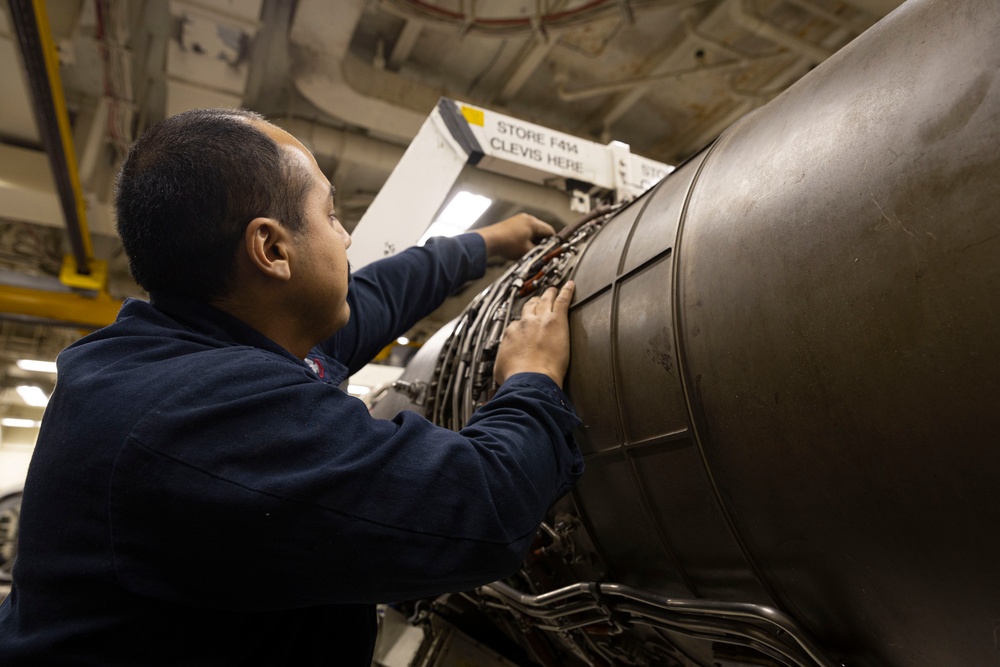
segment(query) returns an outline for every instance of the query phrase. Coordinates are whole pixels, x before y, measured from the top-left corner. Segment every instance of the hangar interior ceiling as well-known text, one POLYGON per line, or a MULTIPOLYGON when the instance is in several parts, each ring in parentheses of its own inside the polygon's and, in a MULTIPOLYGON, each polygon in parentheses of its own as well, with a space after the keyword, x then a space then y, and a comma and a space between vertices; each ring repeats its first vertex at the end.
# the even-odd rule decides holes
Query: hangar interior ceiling
MULTIPOLYGON (((163 117, 196 106, 243 106, 260 112, 302 139, 337 188, 340 214, 348 230, 356 225, 438 98, 446 96, 600 143, 616 140, 629 144, 633 153, 674 165, 709 143, 738 118, 767 102, 901 3, 894 0, 46 0, 50 29, 56 42, 95 258, 109 261, 108 293, 116 299, 144 295, 129 277, 109 208, 116 169, 133 136, 163 117)), ((15 285, 38 294, 71 292, 57 279, 63 255, 69 252, 66 227, 35 116, 9 5, 3 0, 0 23, 0 291, 15 285)), ((48 360, 87 329, 9 311, 0 314, 0 416, 39 420, 42 408, 27 406, 13 388, 28 382, 50 393, 55 376, 19 369, 13 362, 26 357, 48 360)), ((477 191, 496 200, 482 222, 496 221, 523 208, 524 194, 480 178, 477 191)), ((464 301, 444 306, 413 333, 427 336, 460 311, 464 301)), ((4 442, 34 442, 30 429, 4 428, 4 442)), ((565 212, 533 210, 559 225, 565 212)))

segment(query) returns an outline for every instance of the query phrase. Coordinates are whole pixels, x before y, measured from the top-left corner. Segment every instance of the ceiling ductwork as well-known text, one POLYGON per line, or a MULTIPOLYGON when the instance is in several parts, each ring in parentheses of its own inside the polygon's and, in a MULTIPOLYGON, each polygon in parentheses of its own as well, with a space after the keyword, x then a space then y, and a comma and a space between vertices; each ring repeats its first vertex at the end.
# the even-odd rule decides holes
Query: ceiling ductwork
POLYGON ((442 93, 417 84, 388 71, 378 70, 362 62, 349 51, 354 30, 364 11, 365 0, 346 0, 337 3, 335 12, 329 3, 322 0, 299 0, 289 32, 289 42, 294 51, 293 79, 296 89, 310 102, 329 115, 343 122, 400 142, 407 142, 414 136, 442 93), (351 82, 366 82, 364 91, 357 89, 351 82), (383 98, 393 97, 393 103, 383 98))

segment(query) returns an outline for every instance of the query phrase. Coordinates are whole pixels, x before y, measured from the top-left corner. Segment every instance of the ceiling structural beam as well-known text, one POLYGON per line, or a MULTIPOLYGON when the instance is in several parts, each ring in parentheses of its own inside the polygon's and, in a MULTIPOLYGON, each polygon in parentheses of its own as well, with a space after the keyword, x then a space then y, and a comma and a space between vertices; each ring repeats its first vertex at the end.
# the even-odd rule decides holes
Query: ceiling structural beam
MULTIPOLYGON (((4 219, 25 222, 52 228, 64 229, 64 222, 59 199, 48 157, 45 152, 0 143, 0 211, 4 219)), ((111 206, 93 197, 88 197, 88 224, 93 241, 99 236, 116 237, 111 206)), ((69 267, 75 271, 72 260, 69 267)))
POLYGON ((681 20, 687 37, 691 39, 694 43, 700 43, 704 45, 728 54, 736 58, 746 58, 748 54, 731 47, 723 41, 719 40, 700 30, 699 24, 696 21, 697 11, 693 8, 687 8, 681 12, 681 20))
POLYGON ((806 74, 810 68, 810 62, 800 58, 796 58, 770 80, 768 88, 751 95, 735 91, 730 84, 729 94, 740 99, 738 104, 717 120, 704 127, 697 135, 687 138, 683 147, 679 147, 684 154, 690 154, 702 148, 715 139, 727 128, 748 112, 761 105, 806 74))
POLYGON ((630 25, 634 24, 635 18, 633 10, 629 3, 629 0, 618 0, 618 4, 620 9, 620 13, 623 21, 630 25))
POLYGON ((666 79, 680 79, 687 76, 710 72, 717 74, 735 70, 739 71, 756 62, 775 59, 777 57, 788 58, 786 53, 773 53, 763 56, 750 58, 742 57, 737 60, 708 65, 702 65, 681 68, 640 77, 629 78, 607 83, 573 89, 567 89, 564 84, 558 84, 557 91, 560 98, 565 101, 573 101, 624 90, 666 79))
MULTIPOLYGON (((756 91, 739 91, 730 83, 729 94, 740 101, 736 107, 715 122, 707 126, 696 136, 687 142, 686 149, 692 153, 716 138, 728 127, 746 113, 764 104, 794 83, 808 72, 813 65, 808 58, 796 57, 789 64, 772 78, 766 87, 756 91)), ((851 29, 845 26, 835 30, 823 40, 821 47, 831 47, 851 37, 851 29)), ((794 57, 794 53, 786 55, 794 57)))
POLYGON ((854 34, 860 34, 872 26, 875 21, 874 17, 864 17, 860 16, 849 17, 845 17, 820 7, 807 0, 784 0, 790 4, 796 6, 837 26, 846 28, 854 34))
POLYGON ((435 101, 440 95, 440 91, 410 83, 392 72, 378 71, 368 63, 358 65, 359 59, 349 52, 354 29, 364 12, 365 0, 344 0, 338 4, 336 12, 331 12, 326 0, 298 0, 289 32, 289 45, 301 49, 301 58, 293 65, 292 82, 305 99, 341 122, 368 130, 393 140, 409 142, 415 136, 426 116, 427 111, 420 112, 402 105, 410 98, 431 96, 435 101), (354 79, 368 84, 371 90, 361 92, 348 79, 347 71, 353 65, 358 67, 354 79), (403 90, 407 93, 390 102, 379 96, 395 90, 403 90))
POLYGON ((45 323, 71 324, 89 329, 97 329, 113 323, 123 302, 113 298, 102 291, 92 298, 75 293, 55 292, 10 286, 0 285, 0 313, 45 323))
MULTIPOLYGON (((87 122, 85 138, 82 142, 78 173, 81 185, 91 183, 97 170, 100 154, 106 139, 106 130, 109 118, 109 98, 102 97, 97 100, 92 113, 83 114, 87 122)), ((82 121, 79 114, 77 118, 78 128, 82 121)))
POLYGON ((504 77, 505 82, 503 87, 495 96, 495 101, 501 104, 505 104, 515 97, 534 73, 545 61, 557 43, 558 37, 550 35, 546 40, 539 36, 532 42, 518 59, 517 63, 504 77))
MULTIPOLYGON (((742 28, 785 49, 816 62, 821 62, 831 55, 833 51, 818 44, 804 40, 794 35, 789 34, 758 16, 745 7, 745 0, 724 0, 697 25, 689 19, 685 20, 686 35, 677 47, 664 56, 648 74, 655 75, 668 71, 675 66, 678 58, 686 59, 688 54, 696 44, 705 43, 706 37, 699 27, 718 21, 723 16, 735 22, 742 28)), ((613 104, 603 117, 603 127, 609 128, 632 108, 648 91, 651 84, 642 84, 631 89, 613 104)))
POLYGON ((71 282, 77 281, 79 286, 95 289, 103 289, 104 285, 94 284, 95 264, 87 222, 85 201, 80 183, 69 120, 58 68, 58 56, 51 35, 44 0, 10 0, 9 5, 31 91, 37 125, 48 156, 65 221, 72 252, 72 271, 64 270, 62 275, 71 282))
POLYGON ((833 51, 817 44, 793 35, 774 25, 756 14, 749 8, 746 0, 729 0, 730 16, 740 26, 757 36, 768 40, 812 60, 814 64, 818 64, 832 55, 833 51))
MULTIPOLYGON (((646 72, 646 76, 654 76, 677 69, 684 66, 690 62, 690 56, 704 40, 691 34, 691 21, 688 21, 685 35, 676 46, 662 55, 658 61, 646 72)), ((604 112, 601 122, 606 131, 630 110, 646 95, 653 83, 648 82, 633 87, 613 102, 609 109, 604 112)), ((725 1, 702 19, 700 25, 711 23, 726 14, 725 1)))
MULTIPOLYGON (((504 76, 504 84, 500 91, 492 95, 491 102, 506 104, 516 96, 531 77, 543 64, 559 41, 559 33, 538 28, 531 33, 534 39, 527 42, 523 47, 511 69, 504 76)), ((549 11, 555 12, 563 9, 566 4, 565 0, 560 0, 549 7, 549 11)))
POLYGON ((402 30, 394 45, 387 64, 389 69, 393 71, 398 71, 408 59, 420 36, 423 30, 422 25, 417 20, 410 19, 406 21, 402 30))

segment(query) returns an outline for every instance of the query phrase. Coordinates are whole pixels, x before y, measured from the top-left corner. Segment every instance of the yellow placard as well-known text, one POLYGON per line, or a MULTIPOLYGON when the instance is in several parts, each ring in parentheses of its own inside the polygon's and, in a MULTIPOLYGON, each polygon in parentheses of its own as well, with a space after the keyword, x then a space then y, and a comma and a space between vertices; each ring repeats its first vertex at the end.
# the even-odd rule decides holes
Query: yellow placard
POLYGON ((484 113, 482 110, 462 105, 461 110, 463 116, 464 116, 468 123, 473 125, 484 126, 484 113))

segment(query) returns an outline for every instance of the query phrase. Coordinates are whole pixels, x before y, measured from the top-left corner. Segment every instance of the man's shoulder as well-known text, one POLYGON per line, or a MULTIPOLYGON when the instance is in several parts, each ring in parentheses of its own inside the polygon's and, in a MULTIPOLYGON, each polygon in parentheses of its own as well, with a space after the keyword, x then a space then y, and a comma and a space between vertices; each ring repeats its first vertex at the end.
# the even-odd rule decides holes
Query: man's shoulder
POLYGON ((274 377, 283 373, 304 374, 307 369, 287 354, 222 337, 187 326, 161 313, 147 303, 124 311, 116 322, 77 341, 58 356, 59 382, 115 384, 118 392, 145 385, 157 386, 163 394, 188 386, 225 385, 249 381, 264 376, 274 377))

